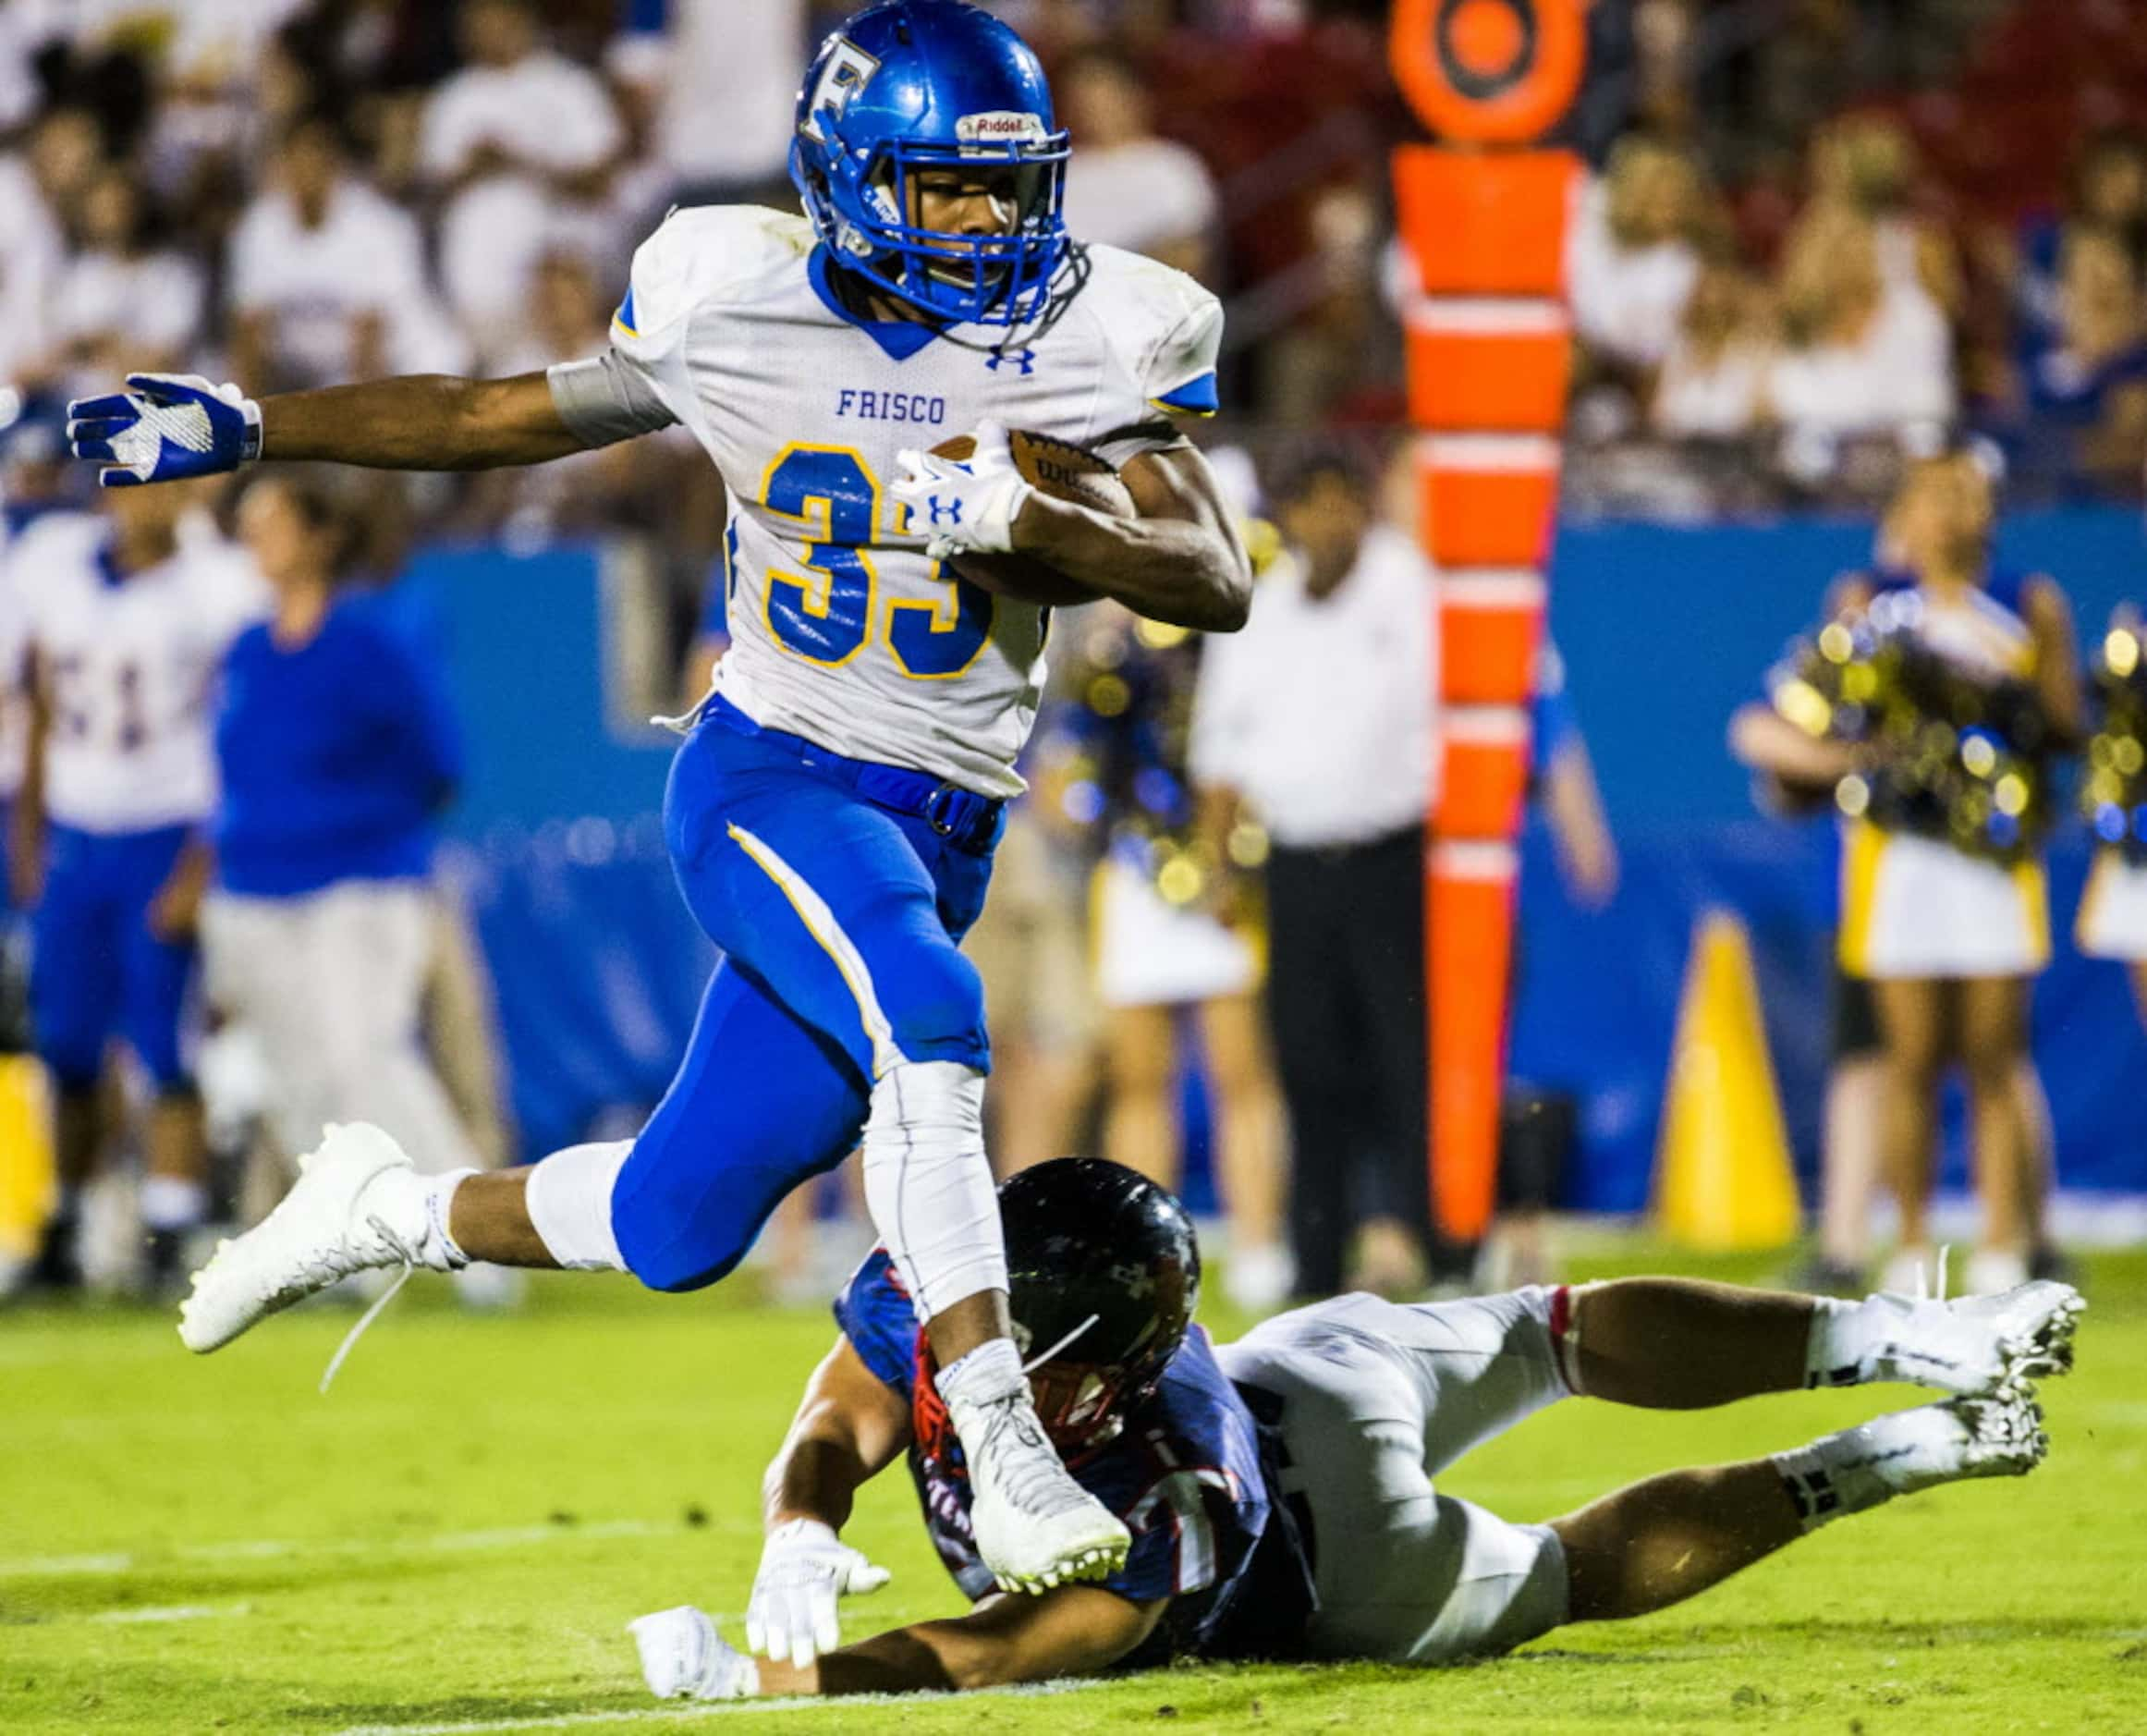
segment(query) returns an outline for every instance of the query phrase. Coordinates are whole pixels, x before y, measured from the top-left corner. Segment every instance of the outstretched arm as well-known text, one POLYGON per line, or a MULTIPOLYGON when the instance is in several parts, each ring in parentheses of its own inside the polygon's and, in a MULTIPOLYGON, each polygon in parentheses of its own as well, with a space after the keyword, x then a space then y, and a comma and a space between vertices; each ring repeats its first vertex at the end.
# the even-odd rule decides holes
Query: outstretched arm
POLYGON ((837 1532, 850 1516, 856 1490, 895 1460, 909 1441, 909 1415, 901 1400, 870 1372, 846 1336, 841 1338, 810 1376, 789 1431, 764 1474, 762 1494, 764 1527, 771 1532, 796 1520, 808 1520, 837 1532))
POLYGON ((764 1549, 749 1605, 746 1632, 749 1647, 803 1669, 839 1644, 838 1599, 879 1589, 890 1576, 838 1536, 850 1515, 856 1491, 898 1456, 909 1439, 909 1415, 900 1398, 870 1372, 845 1335, 811 1375, 790 1430, 763 1476, 764 1549))
POLYGON ((423 471, 470 471, 547 462, 582 450, 584 444, 561 419, 546 373, 536 372, 504 379, 471 380, 441 375, 420 375, 275 396, 261 401, 261 457, 269 459, 323 460, 379 469, 423 471))
POLYGON ((76 457, 104 464, 99 479, 104 486, 131 486, 228 471, 257 458, 323 460, 381 470, 469 471, 544 462, 665 425, 670 414, 646 387, 636 391, 602 361, 491 381, 424 374, 278 396, 256 403, 235 385, 191 375, 130 374, 124 391, 70 404, 68 437, 76 457))
POLYGON ((995 1595, 961 1618, 916 1624, 883 1633, 828 1655, 803 1670, 777 1663, 760 1667, 762 1694, 839 1694, 930 1690, 966 1690, 1094 1673, 1118 1661, 1146 1639, 1167 1603, 1139 1604, 1093 1586, 1066 1586, 1041 1596, 995 1595))
POLYGON ((687 1606, 643 1617, 632 1624, 647 1684, 659 1698, 733 1699, 754 1696, 956 1691, 1094 1673, 1122 1660, 1150 1634, 1168 1601, 1138 1603, 1094 1586, 1062 1586, 1041 1596, 994 1595, 960 1618, 912 1624, 835 1651, 802 1668, 780 1660, 757 1664, 725 1644, 703 1611, 687 1606))

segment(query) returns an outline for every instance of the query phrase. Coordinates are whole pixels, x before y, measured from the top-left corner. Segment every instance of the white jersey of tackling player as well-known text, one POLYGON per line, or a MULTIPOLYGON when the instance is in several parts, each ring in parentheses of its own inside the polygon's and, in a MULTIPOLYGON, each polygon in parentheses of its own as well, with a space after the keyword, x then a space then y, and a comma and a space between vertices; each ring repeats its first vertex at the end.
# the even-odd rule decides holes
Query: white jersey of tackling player
POLYGON ((53 514, 31 524, 8 551, 9 576, 23 613, 24 630, 52 711, 43 767, 45 809, 55 823, 100 835, 136 833, 205 820, 217 800, 212 692, 231 640, 267 607, 266 590, 249 558, 203 525, 185 524, 175 555, 154 567, 122 577, 110 560, 110 526, 97 515, 53 514))
POLYGON ((730 497, 726 565, 731 648, 719 666, 715 690, 762 725, 799 734, 846 756, 919 768, 985 795, 1012 796, 1024 788, 1013 766, 1033 722, 1044 675, 1045 611, 960 583, 927 556, 889 490, 901 448, 930 448, 988 420, 1092 448, 1116 464, 1176 441, 1169 417, 1212 411, 1222 311, 1189 276, 1105 246, 1074 251, 1043 319, 1019 328, 873 323, 846 310, 806 220, 749 206, 676 211, 635 255, 630 289, 612 326, 612 356, 553 371, 561 412, 577 431, 608 439, 677 421, 695 435, 721 471, 730 497))

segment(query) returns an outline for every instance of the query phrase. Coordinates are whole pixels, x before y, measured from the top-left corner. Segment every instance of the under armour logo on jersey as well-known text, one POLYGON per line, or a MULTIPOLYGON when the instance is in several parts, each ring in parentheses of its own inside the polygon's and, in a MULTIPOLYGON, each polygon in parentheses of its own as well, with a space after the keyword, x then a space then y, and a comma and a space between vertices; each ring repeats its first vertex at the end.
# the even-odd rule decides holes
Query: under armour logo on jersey
POLYGON ((988 370, 996 373, 1004 363, 1017 364, 1022 376, 1031 375, 1035 371, 1035 349, 1026 347, 1012 355, 1002 349, 994 351, 986 362, 988 370))
POLYGON ((962 499, 958 496, 944 504, 939 496, 935 495, 928 497, 927 503, 930 514, 930 522, 936 527, 944 520, 951 524, 959 525, 962 521, 962 499))

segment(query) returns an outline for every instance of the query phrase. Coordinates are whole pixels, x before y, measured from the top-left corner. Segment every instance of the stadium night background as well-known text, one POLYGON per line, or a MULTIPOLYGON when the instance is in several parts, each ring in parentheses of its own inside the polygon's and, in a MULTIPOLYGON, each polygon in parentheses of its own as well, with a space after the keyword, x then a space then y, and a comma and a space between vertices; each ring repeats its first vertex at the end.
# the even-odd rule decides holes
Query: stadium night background
POLYGON ((39 1731, 485 1732, 719 1723, 1032 1729, 2130 1730, 2147 1689, 2147 29, 2109 0, 12 0, 0 43, 0 1722, 39 1731))

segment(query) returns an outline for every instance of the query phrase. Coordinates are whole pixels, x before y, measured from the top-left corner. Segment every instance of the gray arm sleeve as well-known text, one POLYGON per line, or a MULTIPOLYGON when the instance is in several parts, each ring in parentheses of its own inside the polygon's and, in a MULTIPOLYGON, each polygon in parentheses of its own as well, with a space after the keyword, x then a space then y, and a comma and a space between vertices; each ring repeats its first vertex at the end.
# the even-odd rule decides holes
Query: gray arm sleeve
POLYGON ((647 379, 616 353, 608 349, 597 357, 554 365, 547 370, 547 379, 556 410, 567 428, 587 447, 602 447, 676 424, 677 419, 647 379))

